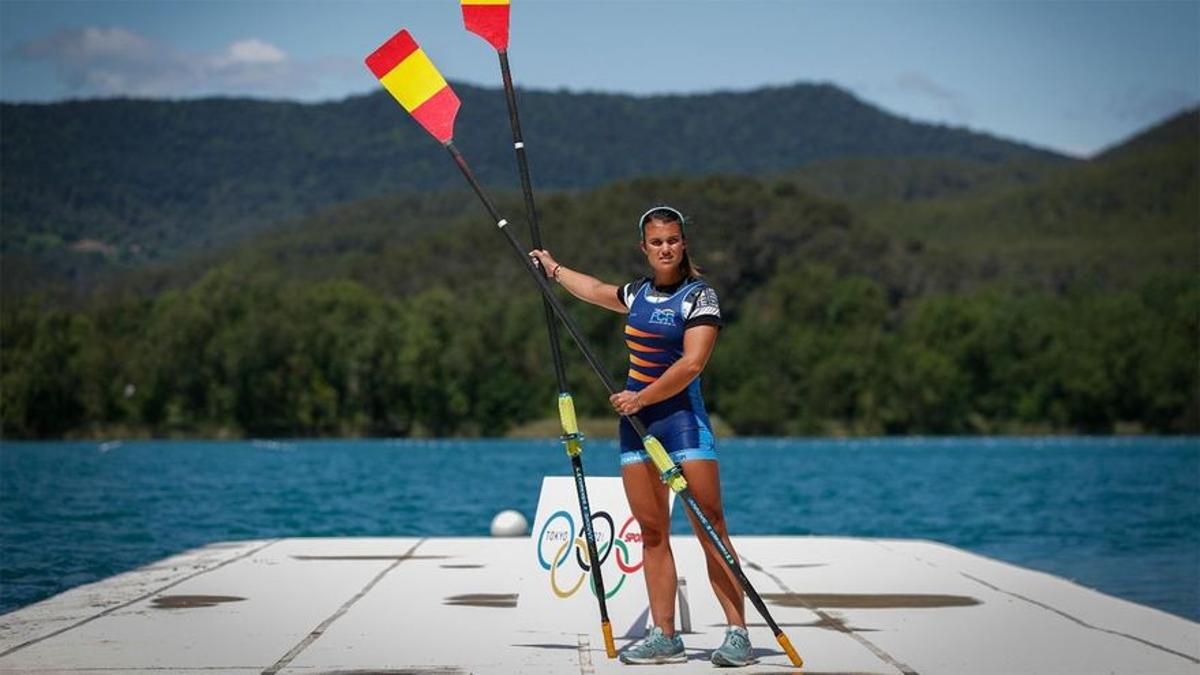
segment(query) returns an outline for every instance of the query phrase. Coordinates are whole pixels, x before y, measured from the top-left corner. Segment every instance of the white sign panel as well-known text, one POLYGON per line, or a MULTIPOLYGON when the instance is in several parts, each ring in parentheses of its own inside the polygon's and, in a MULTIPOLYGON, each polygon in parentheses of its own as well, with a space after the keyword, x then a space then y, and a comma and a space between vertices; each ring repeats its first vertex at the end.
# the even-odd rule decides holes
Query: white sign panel
MULTIPOLYGON (((573 477, 545 477, 531 531, 531 547, 523 571, 523 583, 519 598, 520 614, 545 626, 545 617, 552 616, 564 632, 591 634, 593 645, 603 645, 597 597, 590 573, 590 564, 579 501, 573 477)), ((588 477, 586 483, 609 616, 615 637, 637 638, 644 634, 648 618, 648 604, 643 574, 641 531, 628 506, 621 479, 617 477, 588 477)))

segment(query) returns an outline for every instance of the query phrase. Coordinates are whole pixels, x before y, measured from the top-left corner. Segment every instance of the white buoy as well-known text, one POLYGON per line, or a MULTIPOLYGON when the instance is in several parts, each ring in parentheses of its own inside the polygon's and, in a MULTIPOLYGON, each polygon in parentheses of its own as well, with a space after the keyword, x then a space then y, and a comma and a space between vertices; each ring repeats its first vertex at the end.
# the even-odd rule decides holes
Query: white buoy
POLYGON ((528 531, 528 524, 526 518, 519 512, 515 510, 505 510, 496 514, 492 520, 491 525, 491 535, 495 537, 517 537, 526 535, 528 531))

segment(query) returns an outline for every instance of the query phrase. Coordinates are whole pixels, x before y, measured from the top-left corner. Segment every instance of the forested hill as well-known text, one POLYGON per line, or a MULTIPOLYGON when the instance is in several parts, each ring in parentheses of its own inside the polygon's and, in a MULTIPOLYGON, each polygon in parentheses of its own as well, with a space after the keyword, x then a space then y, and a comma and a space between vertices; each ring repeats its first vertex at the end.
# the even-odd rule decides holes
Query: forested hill
MULTIPOLYGON (((741 434, 1146 432, 1200 432, 1200 275, 1195 274, 1200 204, 1200 135, 1130 139, 1131 151, 1050 169, 1009 164, 993 169, 968 160, 831 161, 815 174, 804 171, 766 178, 731 176, 637 178, 589 190, 543 190, 539 199, 545 241, 562 262, 615 282, 644 272, 630 215, 666 198, 692 216, 688 246, 718 292, 726 324, 704 378, 711 411, 741 434)), ((234 247, 155 271, 143 269, 99 290, 77 306, 54 306, 33 295, 0 308, 0 435, 11 437, 166 435, 496 435, 554 414, 542 392, 554 392, 538 295, 472 197, 462 189, 364 199, 246 239, 234 247)), ((618 315, 572 302, 571 311, 616 378, 626 362, 618 315)), ((612 414, 590 371, 571 347, 567 371, 582 415, 612 414)), ((517 219, 523 203, 518 192, 497 194, 501 210, 517 219)))
POLYGON ((1177 114, 1088 161, 1058 167, 1026 162, 986 165, 963 160, 921 159, 840 160, 815 163, 792 175, 802 188, 849 203, 864 221, 922 253, 922 281, 938 290, 957 290, 1001 281, 1018 286, 1060 290, 1083 282, 1106 289, 1132 289, 1157 270, 1171 269, 1196 275, 1200 233, 1200 110, 1192 109, 1177 114))
MULTIPOLYGON (((459 185, 461 180, 437 145, 383 92, 323 105, 229 99, 183 101, 101 100, 0 106, 4 134, 0 135, 0 218, 4 223, 0 251, 41 254, 75 250, 126 263, 165 258, 183 250, 219 247, 263 226, 311 213, 319 207, 383 194, 459 185)), ((912 122, 885 112, 832 85, 799 84, 740 93, 638 97, 623 95, 535 91, 521 92, 522 118, 537 184, 544 189, 589 187, 636 175, 773 174, 827 158, 855 156, 932 156, 994 162, 1025 158, 1053 162, 1065 159, 1045 151, 961 129, 912 122)), ((502 91, 459 84, 455 87, 463 101, 455 138, 485 183, 496 187, 516 184, 502 91)))

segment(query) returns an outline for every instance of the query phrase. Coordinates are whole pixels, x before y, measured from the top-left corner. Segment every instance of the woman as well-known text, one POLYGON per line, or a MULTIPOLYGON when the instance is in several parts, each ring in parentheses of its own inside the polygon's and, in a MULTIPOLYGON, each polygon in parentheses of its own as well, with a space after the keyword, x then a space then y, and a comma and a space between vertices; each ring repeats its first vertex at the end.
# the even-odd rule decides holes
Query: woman
MULTIPOLYGON (((624 332, 630 360, 626 389, 609 397, 615 411, 622 415, 637 414, 680 466, 693 496, 732 553, 722 509, 718 469, 711 427, 701 396, 699 376, 710 357, 722 321, 716 295, 689 260, 682 213, 668 206, 655 206, 640 217, 641 246, 653 275, 617 287, 561 265, 545 250, 531 251, 548 278, 554 279, 578 298, 629 316, 624 332)), ((622 662, 641 664, 686 662, 683 644, 675 629, 676 568, 669 541, 669 492, 627 418, 620 421, 622 480, 633 515, 641 527, 644 555, 644 571, 654 627, 648 636, 621 654, 622 662)), ((744 593, 690 512, 691 524, 705 551, 709 579, 729 623, 723 644, 712 654, 713 664, 740 667, 754 662, 744 619, 744 593)))

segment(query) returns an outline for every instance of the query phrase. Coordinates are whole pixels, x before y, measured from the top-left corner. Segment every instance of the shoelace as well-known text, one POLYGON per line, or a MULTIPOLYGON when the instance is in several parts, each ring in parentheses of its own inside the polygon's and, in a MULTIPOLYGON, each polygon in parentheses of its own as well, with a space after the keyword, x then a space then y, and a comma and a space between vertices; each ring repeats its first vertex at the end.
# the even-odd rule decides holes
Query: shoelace
POLYGON ((739 650, 746 650, 749 646, 749 639, 739 631, 729 631, 726 637, 726 641, 729 645, 729 646, 739 650))
POLYGON ((631 651, 638 650, 645 650, 654 649, 653 645, 660 643, 665 645, 670 643, 670 639, 663 632, 653 632, 635 644, 631 651))

